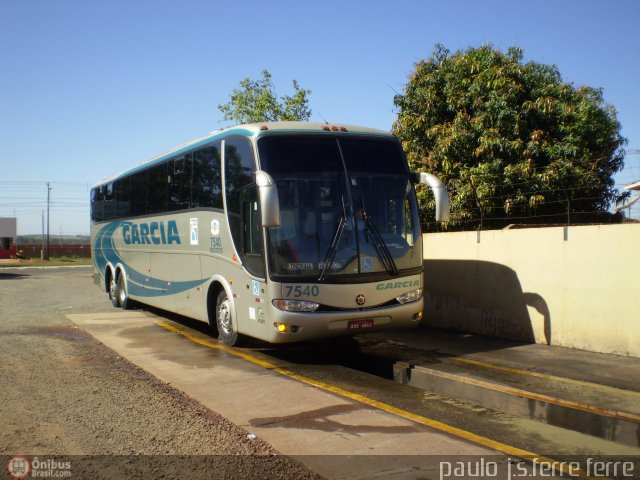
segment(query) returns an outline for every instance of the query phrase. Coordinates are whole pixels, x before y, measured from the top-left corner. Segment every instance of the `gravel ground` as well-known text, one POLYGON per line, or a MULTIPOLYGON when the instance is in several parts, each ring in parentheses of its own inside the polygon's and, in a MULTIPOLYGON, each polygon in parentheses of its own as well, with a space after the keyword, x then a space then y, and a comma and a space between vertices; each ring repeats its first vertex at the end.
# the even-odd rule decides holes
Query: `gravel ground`
POLYGON ((0 270, 0 383, 3 387, 0 399, 0 455, 55 455, 70 456, 74 478, 118 478, 125 475, 129 478, 318 478, 290 458, 282 456, 264 441, 247 437, 249 433, 120 357, 66 320, 65 314, 107 311, 111 308, 106 297, 92 284, 89 268, 0 270))

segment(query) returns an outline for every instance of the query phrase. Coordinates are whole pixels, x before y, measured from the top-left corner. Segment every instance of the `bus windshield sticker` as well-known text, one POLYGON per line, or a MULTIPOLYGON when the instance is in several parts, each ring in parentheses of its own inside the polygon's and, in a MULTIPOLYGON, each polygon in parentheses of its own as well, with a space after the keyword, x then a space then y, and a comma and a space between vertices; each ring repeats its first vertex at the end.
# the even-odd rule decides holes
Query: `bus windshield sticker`
POLYGON ((289 263, 288 266, 288 270, 291 271, 314 270, 314 264, 312 263, 289 263))
POLYGON ((361 259, 361 270, 364 272, 370 272, 372 269, 372 258, 363 256, 361 259))
POLYGON ((328 269, 333 270, 339 270, 343 269, 344 265, 340 262, 334 261, 330 264, 327 264, 327 263, 323 262, 319 262, 318 265, 318 269, 322 270, 323 269, 324 269, 326 264, 328 269))

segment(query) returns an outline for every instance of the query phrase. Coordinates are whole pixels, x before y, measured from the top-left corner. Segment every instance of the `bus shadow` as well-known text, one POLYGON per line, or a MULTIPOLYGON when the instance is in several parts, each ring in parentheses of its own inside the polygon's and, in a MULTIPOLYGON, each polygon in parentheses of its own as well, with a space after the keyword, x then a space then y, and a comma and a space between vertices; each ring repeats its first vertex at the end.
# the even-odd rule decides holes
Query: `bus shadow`
MULTIPOLYGON (((336 338, 289 344, 272 344, 256 339, 248 338, 243 348, 259 352, 272 358, 298 365, 308 365, 321 366, 338 365, 351 368, 385 378, 393 379, 393 364, 398 360, 392 356, 366 353, 361 347, 361 342, 351 337, 338 337, 336 338)), ((143 305, 136 305, 141 309, 163 318, 180 324, 188 328, 209 336, 215 341, 218 337, 207 323, 154 307, 143 305)))
POLYGON ((362 340, 366 335, 355 337, 336 337, 306 342, 274 345, 265 343, 255 344, 253 348, 258 349, 263 353, 279 360, 302 366, 340 366, 387 379, 393 379, 393 367, 400 357, 394 352, 381 352, 368 348, 368 342, 362 340))
MULTIPOLYGON (((425 264, 425 319, 419 329, 360 334, 355 337, 337 337, 309 342, 276 345, 249 338, 245 347, 276 359, 303 366, 325 366, 336 365, 393 380, 393 366, 399 361, 424 364, 437 363, 444 357, 507 349, 525 343, 551 343, 551 312, 542 295, 524 291, 515 271, 501 264, 468 260, 426 260, 425 264)), ((144 306, 146 310, 216 339, 217 335, 207 323, 155 308, 144 306)))

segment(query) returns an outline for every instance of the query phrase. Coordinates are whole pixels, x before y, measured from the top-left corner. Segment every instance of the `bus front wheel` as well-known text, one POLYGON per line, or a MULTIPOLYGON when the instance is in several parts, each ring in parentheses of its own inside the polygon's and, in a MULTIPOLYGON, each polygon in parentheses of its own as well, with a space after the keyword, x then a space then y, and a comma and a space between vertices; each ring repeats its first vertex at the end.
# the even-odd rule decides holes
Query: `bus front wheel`
POLYGON ((218 339, 228 346, 238 346, 241 342, 241 336, 234 329, 231 303, 225 291, 223 290, 218 294, 216 305, 216 324, 218 332, 218 339))

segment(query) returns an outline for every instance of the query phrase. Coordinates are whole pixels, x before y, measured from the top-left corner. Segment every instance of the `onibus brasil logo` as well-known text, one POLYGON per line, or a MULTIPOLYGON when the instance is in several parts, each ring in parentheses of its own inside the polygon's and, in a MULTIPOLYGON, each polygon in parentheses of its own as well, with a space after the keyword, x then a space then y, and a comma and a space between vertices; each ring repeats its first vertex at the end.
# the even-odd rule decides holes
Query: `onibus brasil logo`
POLYGON ((31 468, 30 464, 27 458, 22 456, 15 456, 8 461, 7 468, 8 472, 11 477, 20 479, 25 478, 30 474, 31 468))
POLYGON ((30 462, 28 458, 21 456, 14 456, 9 461, 7 465, 7 471, 12 478, 21 479, 27 478, 31 474, 32 477, 45 478, 67 478, 71 477, 71 462, 67 461, 59 461, 51 459, 42 460, 35 456, 30 462))

